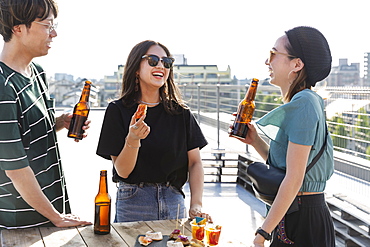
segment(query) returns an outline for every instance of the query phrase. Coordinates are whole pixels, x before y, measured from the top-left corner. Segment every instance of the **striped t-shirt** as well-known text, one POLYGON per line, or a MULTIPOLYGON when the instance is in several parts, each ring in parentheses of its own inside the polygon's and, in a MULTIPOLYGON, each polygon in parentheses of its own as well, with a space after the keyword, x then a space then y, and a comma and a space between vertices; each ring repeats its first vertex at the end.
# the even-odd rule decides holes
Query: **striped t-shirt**
POLYGON ((18 169, 30 166, 43 192, 59 213, 70 213, 70 208, 59 152, 55 127, 54 101, 50 98, 44 72, 41 67, 33 63, 31 65, 32 74, 31 78, 26 77, 0 62, 0 229, 6 229, 25 228, 37 226, 52 226, 51 222, 40 214, 27 204, 15 189, 10 179, 6 176, 5 171, 18 169))

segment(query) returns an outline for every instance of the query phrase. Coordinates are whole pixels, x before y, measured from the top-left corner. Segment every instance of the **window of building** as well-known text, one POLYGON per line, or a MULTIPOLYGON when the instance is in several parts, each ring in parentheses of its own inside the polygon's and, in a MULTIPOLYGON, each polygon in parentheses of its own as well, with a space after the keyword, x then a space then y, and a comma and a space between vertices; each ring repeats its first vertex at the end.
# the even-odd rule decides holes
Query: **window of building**
POLYGON ((207 78, 218 78, 217 74, 215 73, 209 73, 208 75, 207 73, 207 78))

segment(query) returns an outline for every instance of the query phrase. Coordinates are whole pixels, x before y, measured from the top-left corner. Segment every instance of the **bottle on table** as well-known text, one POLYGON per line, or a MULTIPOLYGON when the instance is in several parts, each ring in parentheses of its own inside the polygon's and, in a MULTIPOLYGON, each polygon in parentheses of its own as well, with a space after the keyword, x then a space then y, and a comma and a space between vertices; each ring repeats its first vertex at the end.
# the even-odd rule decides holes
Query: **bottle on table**
POLYGON ((230 136, 234 136, 242 138, 246 137, 248 131, 248 127, 247 123, 251 122, 255 108, 255 104, 254 100, 256 95, 259 79, 253 78, 245 97, 239 104, 237 114, 234 121, 233 126, 230 130, 229 133, 230 136))
POLYGON ((108 192, 107 177, 107 171, 105 170, 101 170, 100 172, 100 176, 99 191, 95 198, 95 206, 94 229, 94 233, 97 234, 108 234, 110 231, 110 220, 111 204, 111 200, 110 196, 108 192))
POLYGON ((68 134, 67 136, 71 138, 76 138, 74 139, 82 140, 84 131, 82 128, 84 125, 86 120, 87 120, 90 109, 89 102, 89 97, 90 93, 91 83, 90 81, 86 80, 85 83, 79 102, 75 105, 73 113, 73 116, 70 123, 68 134))

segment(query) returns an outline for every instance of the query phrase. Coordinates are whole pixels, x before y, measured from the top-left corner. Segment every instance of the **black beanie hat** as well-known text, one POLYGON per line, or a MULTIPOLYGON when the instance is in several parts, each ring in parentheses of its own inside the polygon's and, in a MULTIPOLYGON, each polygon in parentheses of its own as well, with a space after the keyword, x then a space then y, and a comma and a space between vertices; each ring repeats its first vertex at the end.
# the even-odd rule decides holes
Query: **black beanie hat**
POLYGON ((290 54, 301 59, 305 65, 306 70, 307 74, 307 81, 311 86, 315 86, 316 82, 320 81, 326 78, 329 74, 331 70, 331 65, 332 59, 330 49, 328 43, 326 39, 321 32, 314 28, 303 26, 299 26, 301 27, 296 27, 285 32, 292 47, 294 54, 290 54))

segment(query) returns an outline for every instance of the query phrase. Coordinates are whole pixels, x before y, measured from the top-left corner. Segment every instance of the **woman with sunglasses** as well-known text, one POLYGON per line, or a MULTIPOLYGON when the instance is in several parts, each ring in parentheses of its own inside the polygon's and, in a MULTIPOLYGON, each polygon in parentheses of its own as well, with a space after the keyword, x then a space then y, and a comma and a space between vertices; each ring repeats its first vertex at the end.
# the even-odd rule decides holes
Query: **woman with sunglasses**
POLYGON ((282 37, 278 38, 270 53, 270 58, 265 62, 269 69, 271 79, 270 83, 279 87, 285 104, 273 110, 257 121, 256 125, 270 140, 270 145, 264 142, 258 134, 254 125, 248 124, 249 130, 246 138, 240 140, 253 146, 263 159, 273 166, 286 170, 286 176, 281 184, 276 197, 263 224, 256 232, 253 246, 264 246, 264 240, 272 240, 271 246, 328 247, 335 247, 334 227, 330 213, 325 202, 324 191, 327 181, 331 176, 334 169, 332 141, 327 131, 323 99, 311 89, 318 82, 323 80, 329 75, 331 68, 331 53, 326 39, 319 30, 309 27, 296 27, 286 32, 282 37), (324 151, 313 167, 305 174, 306 167, 320 151, 326 141, 324 151), (294 212, 287 213, 293 201, 298 202, 294 212))
POLYGON ((202 200, 204 173, 199 150, 204 147, 207 143, 196 120, 182 99, 178 88, 174 82, 172 65, 174 61, 165 45, 148 40, 135 45, 129 55, 124 70, 121 97, 108 105, 105 115, 97 150, 97 154, 107 159, 111 159, 114 165, 113 174, 113 181, 119 183, 117 194, 115 222, 172 219, 187 217, 184 202, 183 185, 189 180, 191 196, 189 214, 191 218, 197 216, 211 218, 206 214, 202 212, 202 200), (138 104, 147 104, 147 113, 138 120, 134 119, 138 104))

